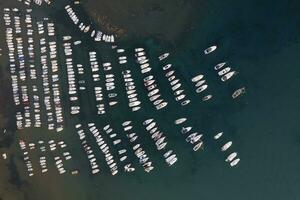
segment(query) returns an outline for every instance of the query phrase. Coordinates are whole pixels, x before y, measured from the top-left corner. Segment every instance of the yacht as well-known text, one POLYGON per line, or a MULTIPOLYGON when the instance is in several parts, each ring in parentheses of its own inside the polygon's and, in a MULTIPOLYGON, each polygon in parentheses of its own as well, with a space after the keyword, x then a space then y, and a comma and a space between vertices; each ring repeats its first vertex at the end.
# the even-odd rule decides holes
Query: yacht
POLYGON ((159 89, 154 89, 154 90, 148 93, 148 97, 151 97, 159 92, 159 89))
POLYGON ((158 146, 157 147, 158 150, 160 150, 164 149, 167 144, 167 142, 165 142, 163 143, 158 146))
POLYGON ((149 99, 151 102, 156 100, 162 95, 158 94, 157 95, 151 96, 149 99))
POLYGON ((236 158, 237 154, 237 152, 234 152, 232 153, 227 157, 225 161, 227 162, 231 162, 232 160, 236 158))
POLYGON ((200 93, 207 89, 208 87, 208 85, 202 85, 202 86, 196 89, 196 93, 200 93))
POLYGON ((232 143, 232 141, 230 141, 228 142, 221 147, 221 151, 225 151, 231 147, 232 143))
POLYGON ((153 122, 149 124, 146 128, 147 131, 149 131, 153 128, 155 127, 156 123, 157 122, 153 122))
POLYGON ((224 82, 228 80, 238 73, 239 72, 233 71, 230 72, 226 74, 221 77, 221 80, 224 82))
POLYGON ((172 71, 167 72, 165 76, 168 77, 169 77, 174 74, 175 71, 174 70, 170 70, 172 71))
POLYGON ((184 90, 178 90, 174 92, 174 95, 177 96, 184 92, 184 90))
POLYGON ((127 126, 132 122, 130 121, 126 121, 122 123, 122 126, 127 126))
POLYGON ((177 119, 173 122, 177 125, 184 123, 187 119, 188 118, 186 118, 180 118, 178 119, 177 119))
POLYGON ((158 57, 160 61, 164 60, 165 59, 169 56, 169 53, 165 53, 163 54, 158 57))
POLYGON ((232 98, 234 99, 243 94, 246 92, 245 89, 245 87, 241 87, 243 88, 238 89, 232 94, 232 98))
POLYGON ((179 79, 176 79, 170 82, 171 87, 172 86, 173 86, 179 82, 179 79))
POLYGON ((219 139, 223 134, 223 132, 218 132, 220 133, 217 133, 214 137, 215 140, 219 139))
POLYGON ((222 76, 230 71, 232 69, 229 67, 228 67, 224 68, 224 69, 219 71, 218 74, 220 76, 222 76))
POLYGON ((199 75, 198 75, 192 78, 191 81, 193 82, 197 82, 201 80, 201 79, 205 76, 201 74, 199 75))
POLYGON ((216 47, 218 46, 214 45, 212 46, 211 46, 204 50, 204 52, 206 55, 216 50, 218 48, 216 47))
POLYGON ((240 158, 238 158, 236 159, 231 162, 230 163, 231 168, 232 167, 237 165, 240 161, 240 158))
POLYGON ((226 62, 222 62, 220 63, 216 65, 215 65, 214 69, 217 70, 221 69, 222 67, 226 65, 226 62))
POLYGON ((175 98, 176 101, 179 101, 185 98, 186 95, 182 94, 183 95, 180 95, 176 97, 175 98))
POLYGON ((185 106, 189 104, 190 102, 190 100, 188 99, 186 100, 182 102, 181 101, 181 106, 185 106))
POLYGON ((181 87, 181 83, 177 83, 176 85, 172 86, 171 90, 172 89, 174 91, 175 91, 181 87))
POLYGON ((151 71, 152 68, 150 67, 143 69, 141 71, 142 74, 144 74, 151 71))

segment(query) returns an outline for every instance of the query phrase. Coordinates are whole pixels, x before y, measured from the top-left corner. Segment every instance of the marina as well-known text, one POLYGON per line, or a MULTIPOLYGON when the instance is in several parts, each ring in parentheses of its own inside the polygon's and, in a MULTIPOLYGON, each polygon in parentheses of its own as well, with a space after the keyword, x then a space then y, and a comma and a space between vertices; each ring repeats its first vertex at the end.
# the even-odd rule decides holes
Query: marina
MULTIPOLYGON (((293 104, 297 97, 290 98, 283 86, 295 87, 298 73, 292 70, 285 70, 286 76, 278 75, 284 65, 283 60, 296 62, 289 66, 298 66, 293 52, 298 52, 297 41, 298 22, 292 9, 284 7, 290 11, 288 15, 280 9, 284 3, 274 3, 274 13, 255 10, 259 6, 247 1, 246 7, 254 10, 255 16, 244 8, 241 2, 235 1, 231 5, 213 0, 206 2, 165 1, 156 3, 152 0, 132 1, 97 1, 4 0, 0 7, 2 11, 0 46, 0 184, 4 186, 0 190, 0 199, 38 199, 110 200, 191 199, 263 199, 292 198, 298 196, 295 172, 297 162, 287 162, 297 151, 296 136, 291 134, 299 130, 292 125, 298 117, 296 106, 288 112, 280 106, 293 104), (276 23, 266 23, 270 16, 276 18, 276 23), (291 116, 290 120, 282 120, 283 116, 291 116), (278 170, 286 165, 286 172, 278 170), (275 190, 269 186, 265 182, 271 183, 275 190)), ((261 8, 270 9, 262 1, 261 8)))

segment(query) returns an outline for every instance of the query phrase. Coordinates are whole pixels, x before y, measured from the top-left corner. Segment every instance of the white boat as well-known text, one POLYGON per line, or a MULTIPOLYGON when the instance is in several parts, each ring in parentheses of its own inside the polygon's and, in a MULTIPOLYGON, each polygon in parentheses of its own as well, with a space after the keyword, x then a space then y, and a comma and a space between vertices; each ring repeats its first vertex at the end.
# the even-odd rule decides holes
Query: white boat
POLYGON ((230 163, 231 168, 232 167, 237 165, 240 161, 240 158, 238 158, 236 159, 231 162, 230 163))
POLYGON ((221 151, 225 151, 231 147, 232 143, 232 141, 230 141, 228 142, 221 147, 221 151))
POLYGON ((166 158, 170 156, 173 152, 173 150, 171 150, 167 151, 165 154, 164 152, 164 157, 166 158))
POLYGON ((174 74, 175 71, 174 70, 170 70, 172 71, 167 72, 165 76, 168 77, 169 77, 174 74))
POLYGON ((139 52, 144 51, 144 48, 135 48, 135 52, 139 52))
POLYGON ((232 69, 229 67, 227 67, 218 72, 218 75, 221 76, 222 76, 230 71, 232 69))
POLYGON ((245 87, 241 87, 243 88, 238 89, 232 94, 232 98, 234 99, 243 94, 246 92, 245 87))
POLYGON ((158 94, 156 95, 152 96, 148 99, 152 102, 155 101, 157 99, 162 95, 158 94))
POLYGON ((146 86, 152 85, 155 81, 156 80, 150 80, 146 82, 143 84, 146 86))
POLYGON ((167 144, 167 142, 165 142, 163 143, 158 146, 157 147, 158 150, 160 150, 164 149, 167 144))
POLYGON ((207 81, 205 80, 202 80, 198 81, 195 85, 195 87, 199 87, 205 83, 207 81))
POLYGON ((142 69, 148 68, 150 65, 149 63, 144 63, 146 64, 143 64, 139 67, 142 69))
POLYGON ((130 107, 135 107, 141 104, 141 102, 139 101, 133 101, 135 102, 131 102, 127 105, 130 107))
POLYGON ((126 121, 122 123, 123 128, 124 126, 128 126, 131 122, 132 121, 126 121))
POLYGON ((157 122, 151 122, 148 126, 147 124, 146 130, 149 131, 153 128, 155 127, 156 123, 157 122))
POLYGON ((201 80, 204 76, 205 75, 199 74, 201 75, 197 75, 190 80, 193 82, 197 82, 201 80))
POLYGON ((175 98, 176 101, 179 101, 185 98, 186 95, 182 94, 183 95, 180 95, 176 97, 175 98))
POLYGON ((201 141, 193 147, 193 151, 196 151, 200 149, 201 148, 203 148, 203 141, 201 141))
POLYGON ((143 69, 141 71, 142 74, 150 72, 152 68, 150 67, 143 69))
POLYGON ((165 59, 169 56, 169 53, 165 53, 163 54, 158 57, 160 61, 164 60, 165 59))
POLYGON ((207 89, 208 87, 208 85, 204 85, 200 86, 200 87, 196 89, 196 93, 200 93, 207 89))
POLYGON ((206 55, 216 50, 218 48, 216 47, 218 46, 214 45, 212 46, 211 46, 204 50, 204 52, 206 55))
POLYGON ((169 81, 173 81, 176 77, 173 75, 169 77, 168 80, 169 81))
POLYGON ((187 133, 193 128, 191 127, 182 127, 181 132, 183 134, 187 133))
POLYGON ((173 86, 179 82, 179 79, 177 79, 170 82, 171 87, 172 86, 173 86))
POLYGON ((220 63, 216 65, 215 65, 214 69, 217 70, 221 69, 222 67, 226 65, 226 62, 221 62, 223 63, 220 63))
POLYGON ((148 91, 150 91, 156 88, 157 86, 157 84, 153 84, 148 87, 147 88, 148 91))
POLYGON ((160 99, 153 102, 154 107, 155 106, 159 104, 164 100, 162 99, 160 99))
POLYGON ((168 64, 164 66, 163 65, 163 70, 167 70, 172 67, 172 64, 168 64))
POLYGON ((237 153, 238 152, 234 152, 232 153, 227 157, 225 161, 227 162, 231 162, 235 157, 236 159, 237 153))
POLYGON ((223 134, 223 132, 218 132, 220 133, 217 133, 214 137, 215 140, 219 139, 223 134))
POLYGON ((167 102, 163 102, 161 103, 155 107, 157 108, 155 109, 159 110, 167 106, 168 103, 167 102))
POLYGON ((188 105, 190 102, 190 100, 188 99, 182 102, 181 103, 182 106, 188 105))
POLYGON ((132 108, 133 113, 134 112, 140 110, 142 108, 140 106, 136 106, 132 108))
POLYGON ((174 95, 177 96, 184 92, 184 90, 178 90, 174 92, 174 95))
POLYGON ((204 96, 202 99, 202 101, 206 101, 210 100, 213 96, 209 94, 209 95, 204 96))
POLYGON ((188 118, 186 118, 180 118, 178 119, 177 119, 173 122, 177 125, 184 123, 187 119, 188 118))
POLYGON ((159 92, 159 89, 154 89, 154 90, 148 93, 148 97, 151 97, 159 92))
POLYGON ((221 77, 221 80, 224 82, 228 80, 233 77, 233 76, 237 74, 237 72, 236 71, 232 71, 226 74, 221 77))
POLYGON ((181 83, 177 83, 176 85, 172 86, 171 90, 172 89, 174 91, 175 91, 181 87, 181 83))

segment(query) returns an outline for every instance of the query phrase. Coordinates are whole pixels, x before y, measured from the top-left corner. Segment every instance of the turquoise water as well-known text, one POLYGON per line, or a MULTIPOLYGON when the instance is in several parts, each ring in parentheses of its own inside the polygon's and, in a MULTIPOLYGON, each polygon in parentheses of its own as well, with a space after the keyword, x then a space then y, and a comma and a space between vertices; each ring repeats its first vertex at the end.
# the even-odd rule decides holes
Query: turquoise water
MULTIPOLYGON (((160 86, 164 98, 169 100, 169 108, 157 113, 149 103, 144 92, 140 92, 144 105, 140 113, 129 113, 126 107, 125 93, 121 83, 120 67, 116 66, 113 70, 119 78, 120 106, 111 110, 104 118, 93 114, 94 105, 93 96, 82 95, 82 103, 86 109, 79 119, 67 115, 66 122, 68 128, 61 137, 71 144, 72 151, 76 156, 75 164, 83 171, 78 177, 60 176, 53 174, 31 180, 21 171, 25 169, 20 167, 21 179, 30 182, 21 190, 31 199, 76 199, 81 200, 90 199, 117 200, 188 199, 241 199, 245 200, 262 199, 298 199, 300 186, 298 171, 300 164, 298 157, 299 147, 299 93, 296 88, 299 84, 298 53, 300 49, 299 35, 300 31, 299 3, 293 0, 288 3, 273 1, 242 1, 233 0, 224 2, 217 1, 195 4, 200 13, 191 13, 192 25, 182 37, 171 44, 152 37, 146 38, 141 41, 122 41, 122 46, 129 50, 141 43, 149 52, 149 57, 153 58, 165 51, 172 52, 170 59, 176 69, 177 74, 182 80, 192 103, 188 108, 182 108, 175 103, 159 66, 153 60, 153 69, 160 86), (72 127, 79 120, 83 122, 96 121, 99 127, 109 123, 118 130, 121 123, 126 120, 136 120, 136 132, 144 137, 143 141, 156 167, 153 173, 145 174, 139 166, 133 175, 121 174, 116 177, 110 176, 102 161, 103 171, 99 176, 89 176, 87 170, 88 166, 80 147, 76 133, 72 127), (178 155, 179 161, 174 167, 166 167, 160 155, 155 152, 140 123, 143 120, 150 117, 156 118, 178 155), (178 116, 187 116, 194 127, 205 134, 205 150, 194 153, 176 128, 172 123, 178 116), (233 140, 235 150, 240 154, 241 162, 237 168, 231 169, 224 163, 225 156, 219 150, 221 145, 212 140, 213 134, 220 130, 224 131, 228 140, 233 140), (193 88, 189 80, 192 76, 199 73, 205 73, 214 97, 213 102, 205 103, 193 92, 193 88), (227 84, 221 84, 212 68, 217 62, 227 60, 230 65, 239 72, 238 76, 227 84), (247 87, 246 95, 235 101, 230 100, 231 93, 242 85, 247 87), (201 51, 213 43, 218 45, 217 52, 205 57, 201 51)), ((116 61, 116 57, 104 46, 97 46, 87 41, 86 45, 80 49, 75 49, 76 61, 88 63, 87 50, 97 48, 102 61, 116 61)), ((57 14, 56 19, 59 24, 59 34, 70 34, 81 37, 72 29, 60 25, 68 23, 57 14)), ((140 73, 137 69, 132 76, 141 83, 140 73)), ((132 62, 131 69, 137 68, 132 62)), ((138 85, 138 91, 142 91, 142 87, 138 85)))

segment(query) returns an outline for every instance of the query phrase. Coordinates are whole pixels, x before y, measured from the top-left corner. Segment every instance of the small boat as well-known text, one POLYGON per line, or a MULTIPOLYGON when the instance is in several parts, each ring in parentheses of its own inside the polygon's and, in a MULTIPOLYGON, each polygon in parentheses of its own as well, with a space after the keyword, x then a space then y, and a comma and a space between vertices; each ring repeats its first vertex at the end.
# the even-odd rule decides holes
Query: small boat
POLYGON ((146 128, 147 131, 149 131, 153 128, 155 127, 156 123, 157 122, 153 122, 149 124, 146 128))
POLYGON ((135 52, 139 52, 144 51, 144 48, 135 48, 135 52))
POLYGON ((236 159, 231 162, 230 163, 231 168, 232 167, 237 165, 240 161, 240 158, 238 158, 236 159))
POLYGON ((172 86, 173 86, 179 82, 179 79, 177 79, 170 82, 171 87, 172 86))
POLYGON ((153 79, 155 77, 152 75, 150 75, 146 77, 142 80, 145 82, 146 82, 153 79))
POLYGON ((174 99, 177 101, 179 101, 185 98, 186 95, 183 94, 178 96, 174 99))
POLYGON ((215 140, 219 139, 223 134, 223 132, 218 132, 220 133, 217 133, 214 137, 215 140))
POLYGON ((147 87, 148 92, 149 91, 150 91, 156 88, 157 86, 157 84, 153 84, 147 87))
POLYGON ((154 119, 148 119, 144 121, 143 124, 143 125, 147 125, 151 123, 153 120, 154 119))
POLYGON ((227 157, 225 161, 227 162, 231 162, 235 157, 236 159, 237 153, 238 152, 234 152, 232 153, 227 157))
POLYGON ((155 105, 155 106, 159 104, 164 100, 162 99, 160 99, 155 101, 154 100, 153 105, 155 105))
POLYGON ((172 67, 172 64, 168 64, 164 66, 163 69, 163 70, 167 70, 172 67))
POLYGON ((123 128, 125 126, 129 126, 127 125, 131 124, 131 121, 126 121, 122 123, 123 128))
POLYGON ((151 96, 149 99, 151 102, 156 100, 157 99, 162 95, 158 94, 157 95, 151 96))
POLYGON ((201 148, 203 148, 203 141, 201 141, 193 147, 193 151, 196 151, 200 149, 201 148))
POLYGON ((174 91, 175 91, 181 87, 181 83, 177 83, 176 85, 172 86, 171 90, 172 89, 174 91))
POLYGON ((150 80, 145 82, 144 83, 144 84, 146 87, 153 84, 155 81, 156 80, 150 80))
POLYGON ((207 95, 203 97, 202 100, 202 101, 206 101, 210 100, 213 96, 211 95, 207 95))
POLYGON ((173 152, 173 150, 171 150, 167 151, 165 154, 164 152, 164 157, 166 158, 170 156, 173 152))
POLYGON ((182 102, 181 103, 182 106, 188 105, 190 102, 190 100, 188 99, 182 102))
POLYGON ((160 61, 164 60, 165 59, 169 56, 169 53, 165 53, 163 54, 158 57, 160 61))
POLYGON ((161 103, 155 107, 157 108, 155 109, 159 110, 167 106, 168 103, 167 102, 163 102, 161 103))
POLYGON ((174 74, 175 71, 174 70, 170 70, 172 71, 167 72, 165 76, 168 77, 169 77, 174 74))
POLYGON ((245 87, 241 87, 243 88, 238 89, 232 94, 232 98, 234 99, 243 94, 246 92, 245 87))
POLYGON ((216 65, 215 65, 214 69, 217 70, 221 69, 222 67, 226 65, 226 62, 221 62, 223 63, 220 63, 216 65))
POLYGON ((158 129, 158 127, 153 127, 155 128, 151 129, 149 133, 151 134, 155 133, 158 129))
POLYGON ((195 87, 199 87, 205 83, 207 81, 205 80, 202 80, 198 81, 195 85, 195 87))
POLYGON ((221 80, 224 82, 228 80, 238 73, 239 72, 233 71, 230 72, 226 74, 221 77, 221 80))
POLYGON ((177 125, 184 123, 187 119, 188 118, 186 118, 180 118, 178 119, 177 119, 173 122, 177 125))
POLYGON ((232 141, 230 141, 228 142, 221 147, 221 151, 225 151, 231 147, 232 143, 232 141))
POLYGON ((173 75, 169 77, 168 80, 169 81, 173 81, 176 77, 173 75))
POLYGON ((163 143, 158 146, 157 145, 157 150, 161 150, 164 149, 167 144, 167 142, 165 142, 163 143))
POLYGON ((156 89, 152 90, 152 91, 148 93, 148 97, 151 97, 159 92, 159 89, 156 89))
POLYGON ((143 69, 141 71, 142 74, 150 72, 152 68, 150 67, 143 69))
POLYGON ((218 46, 214 45, 212 46, 211 46, 204 50, 204 52, 206 55, 209 54, 217 49, 217 47, 218 46))
POLYGON ((174 95, 177 96, 184 92, 184 90, 178 90, 174 92, 174 95))
POLYGON ((202 85, 202 86, 196 89, 196 93, 200 93, 207 89, 208 87, 208 85, 202 85))
POLYGON ((193 128, 191 127, 182 127, 181 132, 183 134, 187 133, 193 128))
POLYGON ((201 74, 199 75, 198 75, 192 78, 191 81, 193 82, 197 82, 201 80, 201 79, 205 76, 201 74))
POLYGON ((222 76, 230 71, 232 69, 229 67, 227 67, 222 70, 217 73, 219 74, 217 75, 222 76))

